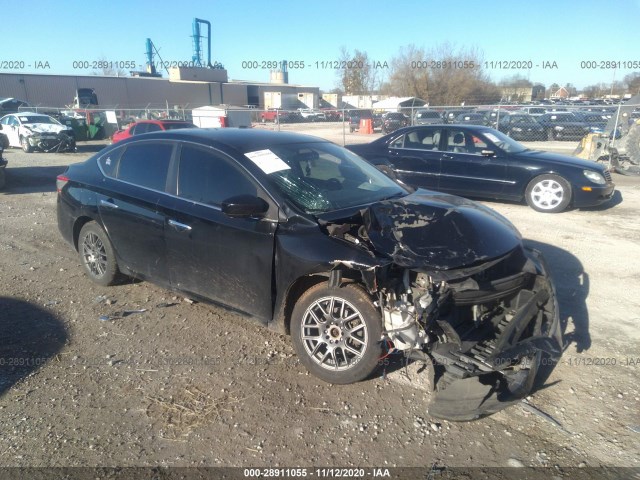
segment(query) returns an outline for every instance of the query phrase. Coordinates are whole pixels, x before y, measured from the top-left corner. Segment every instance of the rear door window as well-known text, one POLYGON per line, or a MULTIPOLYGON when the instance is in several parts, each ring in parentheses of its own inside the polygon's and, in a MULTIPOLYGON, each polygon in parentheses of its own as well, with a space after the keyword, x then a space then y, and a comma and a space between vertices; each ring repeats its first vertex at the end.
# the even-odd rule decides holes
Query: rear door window
POLYGON ((426 150, 438 150, 441 136, 441 129, 431 128, 426 129, 422 128, 420 129, 409 132, 399 137, 390 144, 390 148, 400 148, 426 150))
POLYGON ((141 142, 127 145, 119 161, 117 179, 147 188, 160 191, 165 191, 169 167, 174 147, 172 143, 166 142, 141 142))

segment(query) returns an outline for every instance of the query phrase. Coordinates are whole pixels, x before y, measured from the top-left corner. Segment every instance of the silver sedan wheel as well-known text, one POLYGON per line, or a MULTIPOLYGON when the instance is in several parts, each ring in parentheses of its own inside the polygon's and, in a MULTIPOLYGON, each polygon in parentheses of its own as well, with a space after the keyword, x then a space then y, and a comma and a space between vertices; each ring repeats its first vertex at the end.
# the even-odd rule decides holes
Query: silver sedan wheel
POLYGON ((104 244, 98 236, 94 233, 90 233, 84 237, 82 247, 82 254, 84 262, 93 275, 100 277, 105 273, 107 266, 107 256, 104 244))
POLYGON ((330 296, 321 298, 312 303, 304 313, 302 321, 301 337, 304 348, 310 359, 320 367, 334 371, 342 371, 352 367, 361 360, 366 351, 369 340, 369 333, 361 313, 350 303, 343 298, 330 296))
POLYGON ((538 208, 542 210, 552 210, 562 203, 567 193, 562 185, 553 179, 544 179, 535 184, 532 189, 530 197, 533 204, 538 208))

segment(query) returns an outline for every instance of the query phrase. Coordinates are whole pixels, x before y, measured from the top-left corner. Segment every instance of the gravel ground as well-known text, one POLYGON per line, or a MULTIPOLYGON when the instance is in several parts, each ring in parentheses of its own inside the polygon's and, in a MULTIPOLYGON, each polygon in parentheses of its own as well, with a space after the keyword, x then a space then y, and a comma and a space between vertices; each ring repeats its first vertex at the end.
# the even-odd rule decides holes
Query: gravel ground
MULTIPOLYGON (((15 149, 4 153, 9 162, 7 187, 0 195, 0 283, 3 287, 0 303, 0 466, 336 466, 555 466, 559 469, 590 466, 640 466, 639 370, 640 270, 638 259, 640 236, 640 179, 615 175, 619 193, 609 205, 552 215, 537 213, 521 204, 484 202, 513 221, 527 240, 547 256, 558 291, 561 317, 566 327, 566 350, 560 362, 528 401, 559 423, 555 424, 525 405, 514 406, 488 418, 468 423, 452 423, 429 418, 426 412, 429 401, 428 386, 416 368, 393 365, 373 379, 349 386, 331 386, 307 374, 295 357, 288 339, 224 310, 191 301, 144 281, 108 288, 95 285, 83 274, 77 255, 61 238, 57 230, 55 178, 68 164, 82 161, 103 146, 101 142, 82 143, 77 154, 27 154, 15 149), (98 317, 135 309, 147 311, 106 322, 98 317)), ((283 126, 346 143, 369 141, 375 136, 343 133, 338 125, 283 126)), ((550 141, 544 147, 569 153, 576 144, 550 141)))

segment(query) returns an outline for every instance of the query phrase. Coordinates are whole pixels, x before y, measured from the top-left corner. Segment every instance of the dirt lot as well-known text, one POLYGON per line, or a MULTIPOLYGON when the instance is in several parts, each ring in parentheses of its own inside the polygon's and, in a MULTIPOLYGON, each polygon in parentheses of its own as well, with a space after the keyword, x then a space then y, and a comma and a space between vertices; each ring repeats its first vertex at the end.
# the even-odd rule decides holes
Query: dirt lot
MULTIPOLYGON (((566 344, 565 356, 528 401, 560 423, 562 428, 519 405, 470 424, 431 420, 426 413, 429 397, 424 382, 413 369, 381 372, 375 379, 348 386, 330 386, 307 374, 296 358, 288 340, 224 310, 192 302, 144 281, 108 288, 96 286, 83 274, 76 253, 59 237, 55 211, 55 177, 67 164, 82 161, 103 145, 82 143, 78 154, 26 154, 14 149, 4 154, 9 161, 7 189, 0 193, 0 283, 2 290, 0 308, 0 466, 433 466, 549 466, 554 467, 617 466, 640 467, 640 361, 638 324, 640 320, 640 179, 614 175, 619 191, 609 206, 554 215, 536 213, 525 205, 485 202, 512 220, 530 243, 545 252, 558 290, 566 344), (108 321, 98 317, 133 308, 147 311, 108 321)), ((342 132, 338 126, 313 125, 311 132, 342 144, 342 132)), ((346 143, 367 141, 374 137, 345 133, 346 143)), ((569 152, 576 145, 560 143, 547 147, 569 152)))

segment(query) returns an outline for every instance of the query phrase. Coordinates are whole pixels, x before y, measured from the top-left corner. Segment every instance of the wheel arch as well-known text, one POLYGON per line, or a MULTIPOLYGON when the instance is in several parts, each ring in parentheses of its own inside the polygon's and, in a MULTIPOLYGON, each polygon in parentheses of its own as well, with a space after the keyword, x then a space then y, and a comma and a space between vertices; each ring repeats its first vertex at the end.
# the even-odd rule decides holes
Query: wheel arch
POLYGON ((525 182, 523 182, 520 193, 522 199, 526 199, 526 192, 529 185, 536 179, 542 176, 547 175, 554 175, 562 178, 568 183, 571 188, 571 196, 569 204, 570 206, 573 202, 574 197, 573 192, 573 185, 570 179, 565 175, 556 170, 552 169, 545 169, 543 170, 539 170, 530 175, 525 182))
MULTIPOLYGON (((332 273, 338 270, 331 270, 333 271, 319 272, 303 276, 294 281, 287 291, 281 313, 274 318, 274 328, 284 334, 290 335, 290 330, 292 315, 296 304, 302 295, 310 289, 321 283, 330 282, 332 273)), ((356 283, 360 284, 367 290, 360 271, 345 269, 340 269, 340 284, 356 283)))
POLYGON ((76 251, 78 251, 78 244, 80 232, 84 226, 86 224, 90 222, 95 221, 101 228, 105 228, 97 220, 87 215, 83 215, 78 217, 75 221, 73 225, 72 235, 73 245, 76 251))

